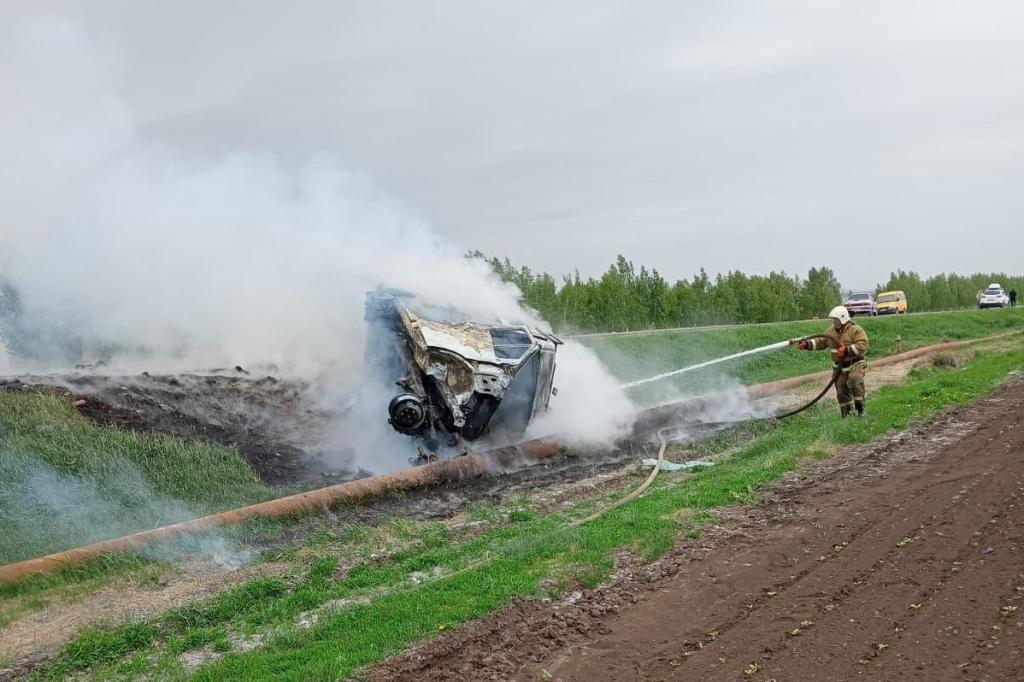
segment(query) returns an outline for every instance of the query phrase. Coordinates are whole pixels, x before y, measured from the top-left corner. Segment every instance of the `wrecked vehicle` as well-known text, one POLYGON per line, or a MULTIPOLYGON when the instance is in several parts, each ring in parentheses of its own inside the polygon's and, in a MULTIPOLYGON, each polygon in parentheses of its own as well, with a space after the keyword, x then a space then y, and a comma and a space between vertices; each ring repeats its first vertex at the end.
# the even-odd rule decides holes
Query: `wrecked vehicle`
POLYGON ((380 288, 367 294, 365 318, 368 324, 367 362, 401 389, 391 398, 387 408, 390 425, 398 432, 420 439, 427 450, 420 449, 421 457, 429 457, 442 448, 463 448, 464 441, 474 441, 488 434, 516 437, 523 433, 533 418, 547 409, 553 389, 556 349, 562 342, 555 336, 522 326, 472 322, 456 310, 428 306, 407 293, 380 288))

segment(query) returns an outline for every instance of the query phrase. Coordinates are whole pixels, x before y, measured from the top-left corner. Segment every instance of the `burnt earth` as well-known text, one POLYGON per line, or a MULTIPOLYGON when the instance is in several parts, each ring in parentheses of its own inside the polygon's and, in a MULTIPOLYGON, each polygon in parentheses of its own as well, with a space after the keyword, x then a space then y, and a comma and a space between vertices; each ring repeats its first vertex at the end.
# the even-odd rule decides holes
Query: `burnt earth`
MULTIPOLYGON (((50 390, 65 394, 74 402, 79 413, 97 423, 143 432, 160 434, 236 447, 258 476, 269 485, 296 485, 325 482, 320 454, 316 449, 316 437, 328 417, 303 397, 304 385, 267 376, 258 379, 220 374, 134 375, 129 376, 83 374, 56 376, 28 376, 0 381, 0 390, 50 390)), ((351 479, 356 472, 333 472, 333 478, 351 479)))

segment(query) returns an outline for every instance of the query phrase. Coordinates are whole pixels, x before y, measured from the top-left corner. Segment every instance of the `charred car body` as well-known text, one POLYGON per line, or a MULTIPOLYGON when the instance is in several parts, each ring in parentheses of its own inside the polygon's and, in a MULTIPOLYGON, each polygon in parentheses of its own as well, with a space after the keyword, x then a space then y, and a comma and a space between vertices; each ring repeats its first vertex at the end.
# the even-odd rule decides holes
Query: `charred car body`
POLYGON ((478 323, 454 310, 426 306, 411 295, 395 290, 381 289, 368 293, 364 315, 368 325, 367 362, 399 387, 387 407, 389 422, 397 432, 421 439, 429 455, 444 447, 461 448, 465 441, 474 441, 489 433, 507 432, 511 438, 523 433, 534 417, 547 409, 552 393, 556 350, 561 341, 555 337, 524 326, 478 323))

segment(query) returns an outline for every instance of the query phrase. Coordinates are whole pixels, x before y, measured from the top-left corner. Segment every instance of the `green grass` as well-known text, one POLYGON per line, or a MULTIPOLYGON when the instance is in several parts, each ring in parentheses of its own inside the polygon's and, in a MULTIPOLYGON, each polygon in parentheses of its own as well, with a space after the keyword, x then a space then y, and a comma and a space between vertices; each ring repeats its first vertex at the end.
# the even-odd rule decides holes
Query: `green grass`
MULTIPOLYGON (((581 339, 582 343, 593 349, 619 379, 629 381, 638 379, 787 339, 822 332, 829 327, 829 320, 817 322, 799 322, 755 325, 725 329, 691 329, 659 332, 643 335, 620 335, 581 339)), ((1024 328, 1024 308, 1018 309, 975 310, 921 315, 856 318, 869 336, 869 360, 896 353, 896 336, 901 337, 903 351, 947 340, 971 339, 1024 328)), ((804 352, 786 348, 744 358, 631 389, 630 394, 639 404, 652 404, 738 382, 747 385, 780 379, 826 369, 831 365, 826 353, 804 352)))
MULTIPOLYGON (((455 537, 435 524, 402 524, 400 549, 382 557, 372 558, 336 578, 337 556, 330 553, 312 560, 304 577, 254 580, 210 600, 180 609, 150 623, 89 632, 70 643, 52 663, 36 672, 39 679, 55 679, 89 666, 95 679, 128 678, 157 670, 161 678, 178 679, 186 676, 176 656, 188 647, 225 648, 227 633, 263 634, 263 646, 252 651, 229 653, 195 673, 197 680, 294 680, 343 678, 430 635, 501 608, 518 596, 552 596, 576 584, 593 587, 609 577, 616 554, 626 550, 647 561, 662 555, 682 535, 696 536, 714 508, 754 500, 759 487, 775 480, 807 458, 821 458, 837 446, 865 442, 931 414, 949 404, 970 402, 989 390, 1013 370, 1024 368, 1024 349, 1017 343, 1010 351, 980 352, 962 369, 925 368, 912 373, 906 384, 883 387, 870 396, 871 417, 866 420, 839 420, 832 405, 823 405, 773 427, 762 425, 719 438, 707 448, 734 452, 713 468, 690 474, 664 474, 646 496, 583 527, 572 527, 571 522, 608 499, 586 500, 570 509, 542 515, 519 508, 510 513, 478 508, 473 515, 496 522, 474 537, 455 537), (332 600, 347 600, 344 608, 322 610, 316 624, 306 628, 295 625, 298 616, 332 600)), ((341 545, 328 537, 320 547, 328 551, 341 545)))
POLYGON ((272 492, 258 480, 235 449, 155 435, 143 434, 92 424, 77 414, 68 398, 50 393, 0 393, 0 564, 9 563, 268 498, 272 492))
POLYGON ((71 671, 88 668, 101 664, 116 661, 129 652, 140 649, 150 644, 156 635, 156 630, 151 624, 143 622, 123 626, 115 630, 96 628, 86 630, 64 648, 60 662, 52 667, 52 674, 62 676, 71 671))
POLYGON ((67 602, 93 592, 119 579, 139 585, 151 585, 158 582, 166 569, 165 565, 131 554, 116 554, 102 556, 80 563, 70 565, 55 573, 44 575, 34 575, 14 583, 0 584, 0 629, 24 613, 39 610, 54 602, 67 602))

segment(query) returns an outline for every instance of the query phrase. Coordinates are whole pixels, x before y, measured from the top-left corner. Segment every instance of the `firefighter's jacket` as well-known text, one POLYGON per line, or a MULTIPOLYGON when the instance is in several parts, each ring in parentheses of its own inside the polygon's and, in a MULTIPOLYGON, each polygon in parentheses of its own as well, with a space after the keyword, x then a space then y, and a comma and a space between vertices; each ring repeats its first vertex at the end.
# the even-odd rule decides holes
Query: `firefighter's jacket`
POLYGON ((837 332, 834 327, 830 327, 824 334, 824 338, 813 338, 809 340, 810 350, 830 350, 833 362, 837 366, 846 371, 858 363, 864 361, 864 357, 868 348, 868 338, 863 328, 851 321, 846 324, 837 332), (842 343, 846 346, 845 357, 841 360, 839 356, 839 347, 842 343))

